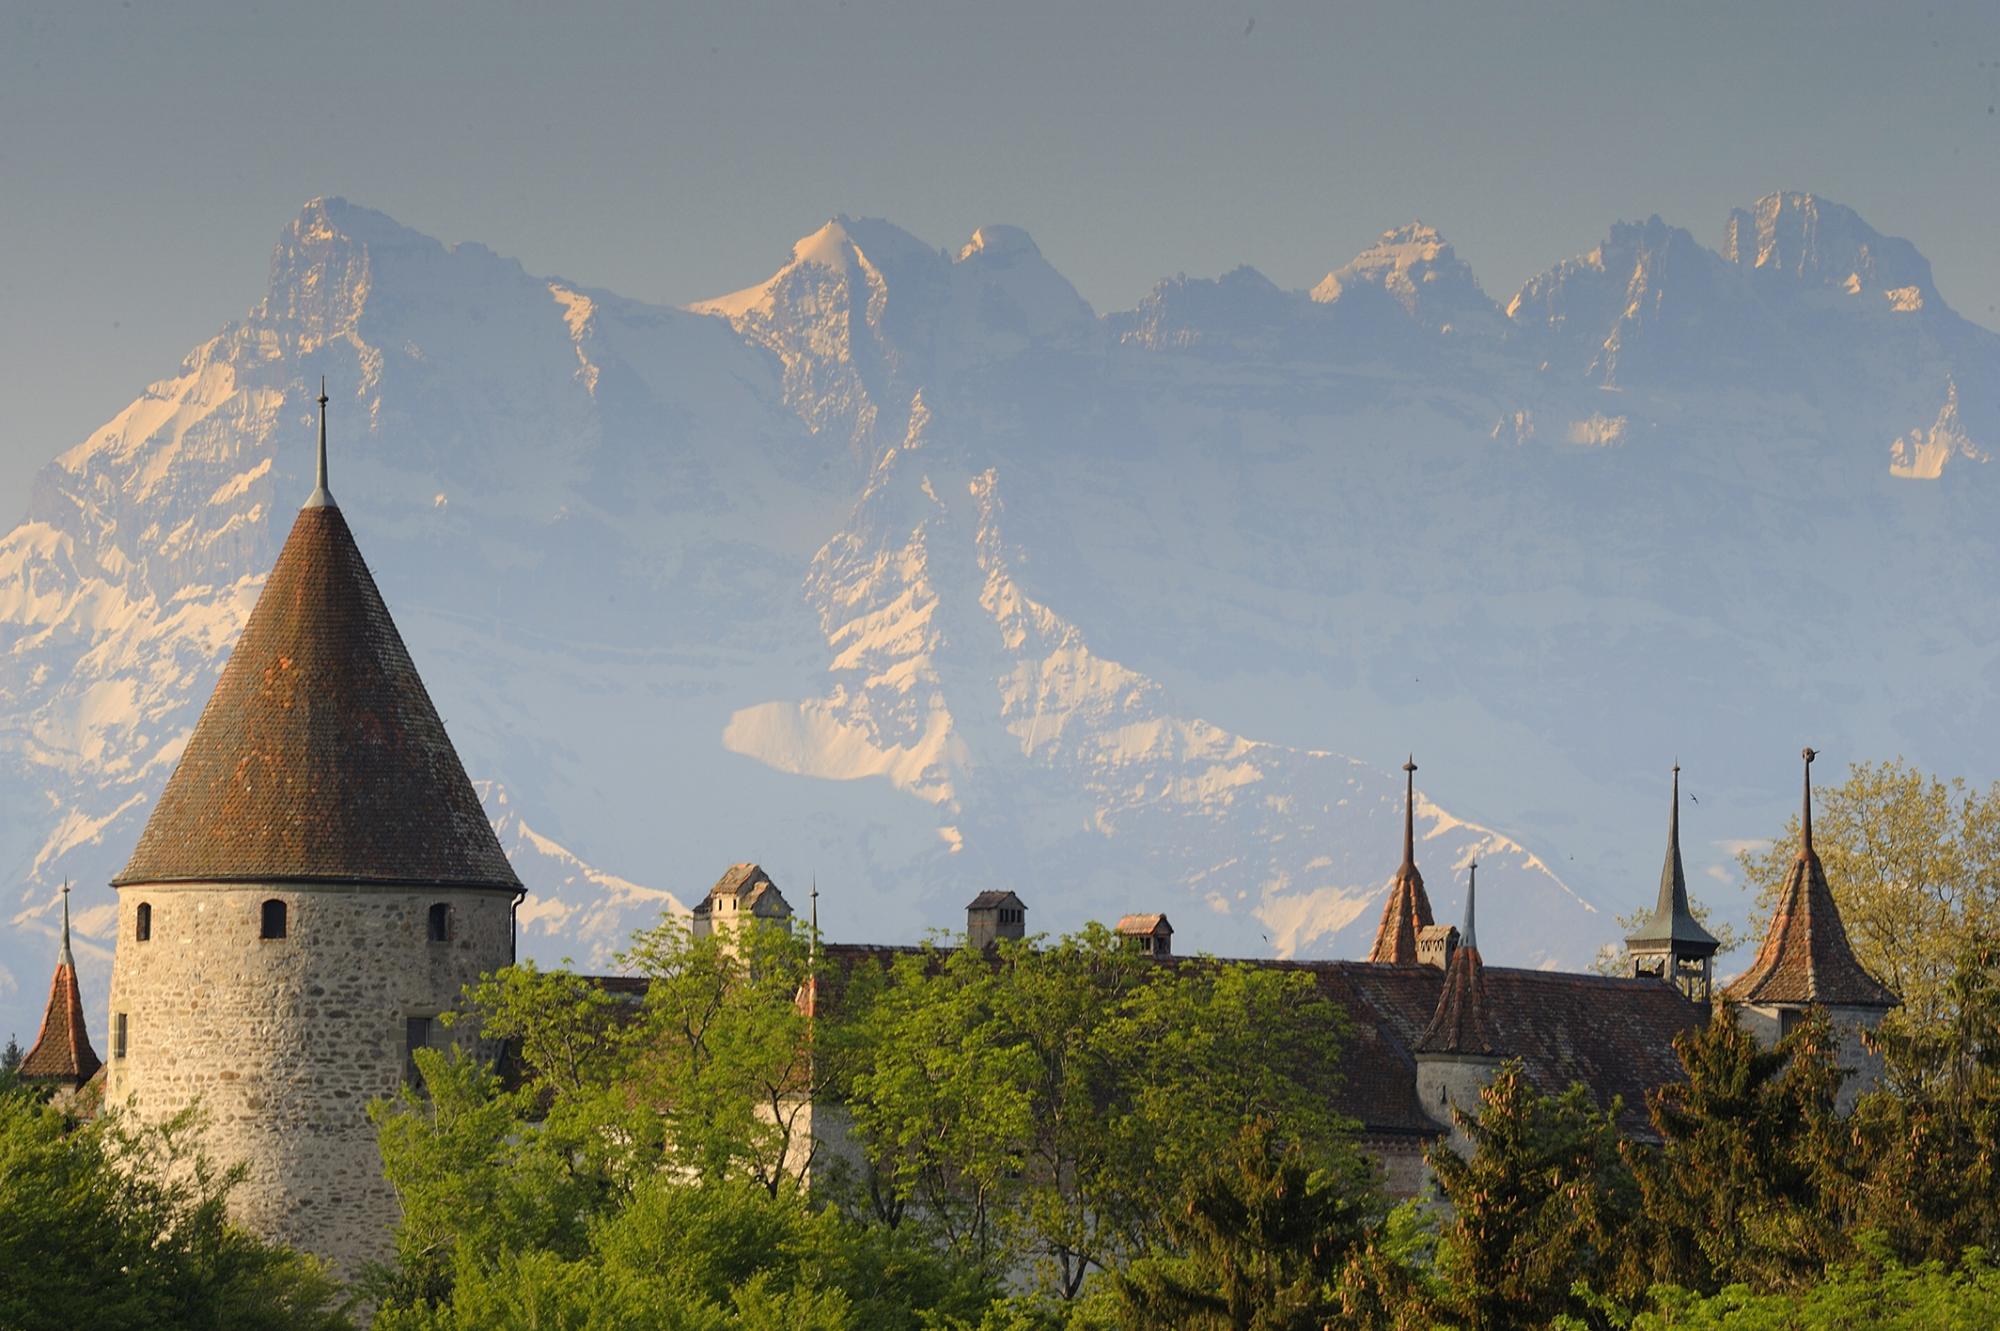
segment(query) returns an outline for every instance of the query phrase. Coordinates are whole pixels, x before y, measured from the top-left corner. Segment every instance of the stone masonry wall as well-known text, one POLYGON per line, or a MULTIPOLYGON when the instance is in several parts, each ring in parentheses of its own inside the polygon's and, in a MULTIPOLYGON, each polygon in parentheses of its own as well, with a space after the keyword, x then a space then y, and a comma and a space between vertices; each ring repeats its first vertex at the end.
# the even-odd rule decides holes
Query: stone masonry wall
POLYGON ((1470 1151, 1471 1144, 1465 1133, 1458 1127, 1452 1110, 1456 1109, 1476 1117, 1480 1109, 1480 1095, 1494 1080, 1501 1062, 1498 1058, 1464 1055, 1426 1055, 1418 1055, 1416 1075, 1419 1104, 1425 1113, 1449 1131, 1451 1148, 1463 1155, 1470 1151))
MULTIPOLYGON (((1860 1095, 1880 1085, 1884 1073, 1881 1057, 1866 1046, 1863 1039, 1864 1032, 1872 1032, 1886 1014, 1882 1009, 1828 1005, 1825 1009, 1835 1034, 1835 1064, 1850 1074, 1842 1083, 1836 1103, 1838 1112, 1846 1114, 1851 1112, 1860 1095)), ((1785 1008, 1744 1004, 1736 1008, 1737 1024, 1767 1048, 1780 1040, 1784 1025, 1785 1008)))
MULTIPOLYGON (((232 1195, 231 1214, 252 1231, 325 1257, 344 1275, 389 1254, 398 1207, 381 1170, 375 1131, 365 1115, 369 1101, 395 1092, 405 1079, 407 1018, 434 1016, 457 1006, 463 986, 510 962, 512 943, 512 893, 492 890, 297 885, 181 884, 121 887, 107 1039, 106 1105, 130 1104, 142 1121, 158 1122, 197 1102, 206 1120, 203 1142, 219 1165, 244 1164, 248 1174, 232 1195), (288 904, 287 937, 260 939, 261 904, 272 897, 288 904), (451 939, 428 941, 428 908, 440 901, 454 909, 451 939), (151 938, 136 941, 136 907, 151 905, 151 938), (124 1057, 116 1049, 118 1015, 127 1019, 124 1057)), ((428 1043, 439 1048, 466 1032, 446 1032, 433 1021, 428 1043)))

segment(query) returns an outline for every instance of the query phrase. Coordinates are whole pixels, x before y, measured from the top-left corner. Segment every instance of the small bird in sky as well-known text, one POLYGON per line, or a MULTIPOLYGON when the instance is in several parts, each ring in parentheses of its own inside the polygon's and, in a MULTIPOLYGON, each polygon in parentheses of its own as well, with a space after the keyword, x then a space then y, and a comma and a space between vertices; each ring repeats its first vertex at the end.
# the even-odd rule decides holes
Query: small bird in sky
POLYGON ((1249 36, 1254 28, 1255 22, 1255 17, 1253 16, 1248 19, 1242 35, 1245 37, 1249 36))

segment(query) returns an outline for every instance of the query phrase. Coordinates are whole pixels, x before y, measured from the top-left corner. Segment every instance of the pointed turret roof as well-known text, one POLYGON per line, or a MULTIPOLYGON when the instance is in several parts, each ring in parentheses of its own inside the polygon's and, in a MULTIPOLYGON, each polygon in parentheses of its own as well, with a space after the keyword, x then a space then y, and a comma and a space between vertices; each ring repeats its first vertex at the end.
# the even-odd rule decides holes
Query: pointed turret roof
POLYGON ((1805 779, 1799 850, 1753 966, 1726 987, 1725 994, 1737 1002, 1774 1005, 1817 1004, 1887 1008, 1899 1004, 1897 996, 1867 971, 1855 957, 1821 863, 1812 844, 1810 766, 1817 754, 1810 748, 1804 749, 1805 779))
POLYGON ((1417 768, 1412 755, 1404 765, 1406 776, 1406 796, 1402 860, 1392 880, 1381 920, 1368 960, 1372 962, 1409 965, 1418 963, 1417 944, 1419 932, 1435 923, 1422 878, 1414 862, 1413 779, 1417 768))
POLYGON ((1414 1048, 1418 1054, 1491 1056, 1495 1051, 1487 1015, 1483 963, 1477 946, 1475 921, 1476 864, 1469 864, 1465 918, 1460 943, 1452 955, 1436 1011, 1414 1048))
POLYGON ((296 521, 222 675, 117 885, 185 881, 327 882, 446 885, 516 890, 521 889, 338 506, 325 485, 325 397, 322 389, 319 482, 296 521))
POLYGON ((36 1042, 19 1065, 18 1074, 25 1081, 80 1086, 91 1078, 103 1064, 89 1042, 83 1006, 71 948, 68 898, 70 887, 65 882, 62 900, 63 918, 59 956, 41 1029, 36 1042))
POLYGON ((1691 909, 1680 849, 1678 822, 1678 778, 1680 766, 1673 766, 1673 789, 1668 842, 1655 912, 1627 938, 1628 946, 1639 948, 1672 944, 1684 955, 1712 955, 1719 945, 1718 940, 1695 918, 1691 909))

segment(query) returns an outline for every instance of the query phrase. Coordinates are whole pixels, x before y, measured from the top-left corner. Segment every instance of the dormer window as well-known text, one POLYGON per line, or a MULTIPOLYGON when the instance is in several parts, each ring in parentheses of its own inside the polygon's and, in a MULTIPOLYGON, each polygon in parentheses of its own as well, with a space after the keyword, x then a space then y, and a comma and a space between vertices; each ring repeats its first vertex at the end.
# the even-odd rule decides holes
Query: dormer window
POLYGON ((135 942, 148 942, 151 934, 151 903, 142 902, 137 905, 135 912, 134 933, 135 942))
POLYGON ((260 915, 260 938, 267 940, 284 939, 287 935, 288 924, 286 903, 279 899, 268 899, 262 903, 260 915))
POLYGON ((428 940, 434 943, 443 943, 451 941, 454 933, 453 911, 448 903, 435 903, 428 908, 428 940))

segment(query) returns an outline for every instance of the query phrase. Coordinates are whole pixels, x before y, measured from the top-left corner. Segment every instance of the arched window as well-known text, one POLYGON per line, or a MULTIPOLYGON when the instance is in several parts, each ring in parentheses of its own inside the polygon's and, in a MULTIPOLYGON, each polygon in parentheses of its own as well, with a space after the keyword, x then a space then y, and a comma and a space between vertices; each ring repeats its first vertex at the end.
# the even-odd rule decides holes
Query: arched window
POLYGON ((150 940, 151 928, 151 910, 150 903, 142 902, 136 907, 135 916, 135 941, 144 942, 150 940))
POLYGON ((261 912, 260 939, 284 939, 287 935, 287 907, 284 901, 277 899, 269 899, 262 903, 261 912))
POLYGON ((428 913, 428 940, 434 943, 450 942, 453 934, 453 913, 449 905, 443 902, 430 905, 428 913))

